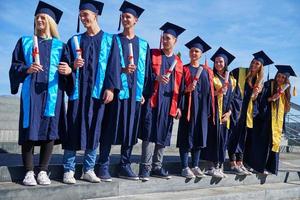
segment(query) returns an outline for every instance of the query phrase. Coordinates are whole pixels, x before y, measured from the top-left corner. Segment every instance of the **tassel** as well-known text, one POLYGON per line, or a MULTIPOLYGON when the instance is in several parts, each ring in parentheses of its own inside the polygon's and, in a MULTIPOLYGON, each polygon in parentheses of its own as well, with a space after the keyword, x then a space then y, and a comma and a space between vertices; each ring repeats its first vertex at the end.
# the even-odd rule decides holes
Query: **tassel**
POLYGON ((120 31, 121 26, 121 22, 122 14, 120 14, 119 20, 118 31, 120 31))
POLYGON ((177 54, 177 55, 181 60, 181 53, 180 50, 177 54))
POLYGON ((80 31, 80 18, 78 14, 77 28, 77 33, 81 32, 80 31))
POLYGON ((270 79, 270 75, 269 77, 270 71, 270 67, 268 65, 268 72, 267 81, 271 80, 270 79))
POLYGON ((163 33, 161 33, 160 40, 159 49, 162 49, 162 43, 163 37, 163 33))
POLYGON ((293 89, 293 95, 294 97, 297 96, 296 86, 294 86, 293 89))
POLYGON ((206 55, 205 56, 205 62, 204 66, 209 67, 208 65, 208 61, 206 55))

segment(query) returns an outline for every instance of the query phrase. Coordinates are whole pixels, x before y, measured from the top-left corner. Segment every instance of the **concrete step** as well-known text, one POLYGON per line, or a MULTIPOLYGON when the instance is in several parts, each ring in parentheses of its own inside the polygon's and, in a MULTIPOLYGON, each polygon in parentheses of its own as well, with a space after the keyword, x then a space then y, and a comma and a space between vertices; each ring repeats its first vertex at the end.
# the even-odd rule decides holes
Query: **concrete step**
POLYGON ((151 178, 148 182, 132 181, 116 178, 110 183, 99 183, 93 184, 78 180, 75 185, 68 185, 61 183, 61 180, 52 181, 52 184, 48 186, 27 187, 20 184, 20 182, 14 183, 0 183, 0 199, 20 199, 24 200, 29 199, 73 199, 87 199, 100 198, 104 199, 115 196, 124 199, 136 199, 130 195, 136 195, 137 199, 154 199, 152 195, 158 199, 187 199, 186 195, 190 195, 191 199, 198 199, 202 196, 210 197, 217 196, 212 199, 223 199, 223 195, 227 200, 230 197, 244 199, 252 198, 259 199, 281 199, 283 194, 287 199, 291 198, 298 199, 300 190, 299 185, 299 177, 293 176, 288 180, 284 181, 285 174, 281 173, 277 176, 262 177, 267 181, 267 185, 261 185, 261 177, 251 176, 241 180, 232 175, 225 179, 219 180, 210 177, 196 180, 193 179, 189 180, 175 175, 171 180, 167 180, 156 178, 151 178), (185 195, 178 195, 180 191, 184 191, 185 195))
POLYGON ((9 142, 17 144, 19 131, 17 130, 19 129, 14 130, 10 129, 11 130, 5 130, 1 129, 0 132, 0 147, 2 142, 3 143, 9 142))
POLYGON ((0 123, 1 130, 18 130, 19 126, 19 120, 1 120, 0 123))
MULTIPOLYGON (((19 154, 0 154, 0 182, 10 182, 19 181, 24 178, 24 170, 22 162, 22 156, 19 154)), ((53 154, 50 161, 49 170, 50 175, 52 179, 60 179, 63 175, 63 154, 53 154)), ((287 155, 282 155, 279 164, 281 172, 289 172, 293 173, 295 172, 300 174, 300 160, 295 158, 292 155, 289 159, 287 155)), ((172 174, 181 174, 181 165, 179 155, 171 153, 164 156, 164 167, 172 174)), ((112 176, 117 176, 118 170, 118 164, 120 159, 119 150, 113 150, 110 159, 110 172, 112 176)), ((76 164, 76 177, 79 178, 81 174, 82 169, 82 165, 84 152, 81 151, 77 153, 76 164)), ((139 168, 140 157, 140 153, 138 154, 133 154, 131 158, 132 163, 131 165, 134 172, 138 174, 139 168)), ((211 163, 203 160, 200 160, 200 168, 203 170, 207 169, 211 167, 211 163)), ((224 164, 224 171, 230 175, 230 164, 228 160, 224 164)), ((38 154, 34 156, 34 161, 36 167, 39 162, 39 156, 38 154)), ((96 173, 98 169, 98 165, 96 165, 95 169, 96 173)), ((244 177, 236 177, 239 178, 246 178, 244 177)))
POLYGON ((19 113, 17 112, 10 112, 2 113, 1 111, 0 117, 0 121, 18 121, 19 119, 19 113))
POLYGON ((7 104, 19 104, 20 102, 20 96, 14 95, 0 95, 0 103, 7 104))
POLYGON ((227 200, 232 200, 249 199, 255 200, 259 199, 264 200, 292 200, 300 198, 300 181, 295 181, 297 182, 283 183, 270 184, 260 185, 252 185, 229 187, 224 187, 204 189, 199 189, 183 191, 168 192, 154 193, 134 195, 122 196, 99 198, 89 199, 92 200, 104 200, 102 199, 111 200, 129 200, 127 199, 136 200, 162 200, 171 199, 175 197, 178 200, 227 200))

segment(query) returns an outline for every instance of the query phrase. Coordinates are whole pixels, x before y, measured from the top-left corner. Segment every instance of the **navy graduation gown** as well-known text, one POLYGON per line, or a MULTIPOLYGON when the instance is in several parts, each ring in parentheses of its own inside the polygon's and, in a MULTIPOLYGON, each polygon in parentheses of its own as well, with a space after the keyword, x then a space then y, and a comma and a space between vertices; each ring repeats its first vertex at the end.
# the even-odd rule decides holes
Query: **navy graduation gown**
MULTIPOLYGON (((130 74, 126 74, 129 91, 129 99, 120 99, 117 93, 112 103, 108 104, 106 108, 103 126, 103 131, 102 135, 101 142, 118 145, 121 144, 127 146, 132 146, 137 143, 137 139, 138 129, 140 121, 140 114, 141 102, 136 100, 137 80, 137 76, 139 55, 139 39, 136 35, 133 39, 129 39, 121 33, 117 35, 119 36, 122 47, 122 50, 125 66, 129 66, 129 60, 127 59, 129 56, 129 51, 128 44, 132 42, 133 48, 134 58, 134 62, 137 67, 134 73, 130 74)), ((151 62, 149 44, 147 47, 147 52, 145 64, 145 76, 143 90, 143 95, 145 99, 150 98, 151 92, 152 82, 151 78, 152 74, 152 69, 150 63, 151 62)), ((121 68, 121 61, 116 67, 121 68)), ((120 53, 117 54, 120 56, 120 53)))
POLYGON ((272 151, 272 125, 271 103, 266 100, 272 96, 273 92, 271 90, 271 82, 275 80, 270 80, 264 83, 264 87, 262 93, 258 96, 259 108, 259 113, 254 119, 253 125, 253 129, 248 130, 244 159, 245 163, 258 172, 262 173, 266 170, 276 175, 278 171, 279 161, 279 153, 272 151))
MULTIPOLYGON (((100 99, 92 97, 92 92, 95 85, 99 56, 101 47, 101 43, 104 32, 102 30, 94 36, 90 36, 86 33, 82 34, 80 41, 80 46, 82 50, 82 57, 85 62, 83 67, 79 68, 79 98, 74 100, 69 99, 68 104, 67 118, 68 120, 68 131, 63 143, 63 148, 70 150, 78 150, 95 149, 98 147, 101 133, 101 127, 105 106, 103 102, 103 92, 107 89, 113 89, 118 90, 120 83, 119 76, 120 78, 120 70, 118 66, 119 62, 117 45, 114 39, 113 40, 107 66, 102 91, 101 89, 100 99)), ((73 84, 75 84, 76 70, 73 70, 73 84)), ((72 63, 73 63, 75 59, 72 53, 70 55, 72 63)), ((72 48, 71 39, 68 42, 69 48, 72 48)))
MULTIPOLYGON (((29 121, 29 128, 23 128, 23 101, 21 97, 20 106, 19 129, 19 138, 18 143, 21 145, 28 141, 35 141, 35 145, 40 145, 39 141, 54 140, 58 143, 61 136, 65 134, 66 130, 66 117, 64 99, 64 94, 68 77, 58 74, 58 84, 57 97, 54 114, 52 117, 44 116, 44 112, 47 100, 48 92, 50 61, 50 56, 52 45, 52 40, 46 40, 38 37, 38 44, 39 48, 40 62, 44 70, 37 73, 27 74, 26 72, 28 68, 26 65, 22 42, 22 38, 18 40, 12 55, 12 63, 9 72, 11 92, 13 94, 17 94, 20 84, 22 84, 27 76, 31 76, 30 89, 28 94, 24 94, 30 96, 29 121)), ((69 63, 68 48, 64 44, 60 60, 61 61, 69 63)))
MULTIPOLYGON (((249 130, 250 129, 246 127, 246 123, 247 111, 250 99, 253 92, 253 88, 249 86, 249 85, 246 80, 245 82, 244 89, 244 93, 242 99, 242 103, 241 112, 237 120, 238 120, 236 126, 231 128, 228 144, 228 152, 231 153, 244 153, 247 134, 247 130, 249 130)), ((257 100, 253 101, 253 121, 258 112, 258 107, 257 100)), ((239 76, 239 68, 237 68, 232 71, 234 77, 238 82, 239 76)), ((252 83, 254 85, 256 80, 255 78, 252 83)), ((254 125, 254 120, 253 123, 254 125)))
MULTIPOLYGON (((175 81, 175 69, 170 76, 170 81, 166 84, 159 84, 157 104, 157 107, 151 108, 150 102, 150 98, 146 100, 145 104, 142 106, 141 119, 141 125, 139 131, 139 138, 144 141, 147 141, 159 144, 165 146, 170 146, 170 142, 172 133, 173 123, 174 118, 170 114, 171 102, 172 100, 175 81)), ((175 58, 175 55, 168 57, 161 50, 162 54, 162 62, 160 70, 160 74, 165 74, 166 70, 170 68, 175 58)), ((184 81, 181 81, 180 89, 179 90, 178 103, 177 107, 181 108, 183 103, 182 98, 183 93, 184 89, 184 81)), ((155 75, 153 75, 153 80, 155 80, 155 75)))
MULTIPOLYGON (((202 148, 206 147, 207 136, 208 130, 208 118, 210 114, 211 97, 210 88, 210 84, 208 72, 204 68, 198 81, 195 90, 191 94, 191 114, 190 121, 187 121, 188 108, 189 94, 191 93, 186 93, 184 96, 184 108, 182 112, 182 117, 180 118, 177 139, 177 147, 182 148, 186 148, 190 149, 195 148, 202 148)), ((184 66, 185 70, 189 70, 191 77, 187 77, 192 81, 195 76, 198 69, 190 65, 184 66)), ((188 86, 186 82, 185 84, 186 88, 188 86)), ((184 74, 185 77, 188 75, 184 74)))
MULTIPOLYGON (((226 156, 226 152, 228 139, 228 135, 229 129, 227 129, 226 124, 220 124, 218 108, 218 104, 217 97, 215 97, 215 111, 216 109, 215 118, 215 125, 213 122, 212 116, 209 117, 208 126, 207 147, 203 149, 203 150, 200 156, 202 159, 214 162, 224 163, 226 156)), ((232 90, 232 83, 230 78, 229 80, 229 84, 227 92, 223 97, 223 114, 231 110, 232 113, 230 117, 230 128, 236 125, 237 120, 237 116, 239 115, 241 104, 241 99, 240 92, 237 84, 234 90, 232 90)), ((220 80, 223 85, 225 80, 217 74, 214 74, 216 79, 217 78, 220 80)))

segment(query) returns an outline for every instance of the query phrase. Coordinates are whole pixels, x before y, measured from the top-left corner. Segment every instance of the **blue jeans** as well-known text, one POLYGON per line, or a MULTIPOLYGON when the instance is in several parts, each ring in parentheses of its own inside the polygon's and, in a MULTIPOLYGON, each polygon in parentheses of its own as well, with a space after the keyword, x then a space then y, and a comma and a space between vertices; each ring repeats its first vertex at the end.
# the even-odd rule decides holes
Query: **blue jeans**
MULTIPOLYGON (((64 172, 73 171, 75 172, 75 165, 76 151, 68 150, 64 150, 63 161, 64 172)), ((93 170, 95 165, 97 154, 97 149, 93 150, 85 150, 85 152, 83 164, 83 171, 86 172, 90 170, 93 170)))

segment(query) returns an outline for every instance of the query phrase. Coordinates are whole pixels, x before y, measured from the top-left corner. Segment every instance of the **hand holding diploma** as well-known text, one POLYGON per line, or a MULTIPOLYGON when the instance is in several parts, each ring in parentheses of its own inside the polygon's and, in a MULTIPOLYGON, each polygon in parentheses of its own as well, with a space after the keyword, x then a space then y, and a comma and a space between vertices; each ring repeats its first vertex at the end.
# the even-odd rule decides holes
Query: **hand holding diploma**
POLYGON ((277 93, 276 93, 272 96, 268 98, 269 103, 270 101, 274 101, 273 102, 279 99, 282 94, 284 94, 285 91, 288 87, 289 89, 290 84, 286 84, 284 87, 279 89, 277 93))
POLYGON ((34 43, 33 50, 33 55, 32 53, 34 60, 34 62, 38 65, 40 65, 39 48, 38 45, 38 39, 36 35, 34 35, 33 38, 34 43))
POLYGON ((134 56, 133 52, 133 48, 132 43, 130 43, 128 44, 129 52, 129 59, 128 57, 130 65, 134 65, 134 59, 133 54, 134 56))
POLYGON ((133 48, 132 43, 130 43, 128 44, 129 54, 128 58, 129 64, 127 67, 123 68, 122 67, 122 72, 125 73, 129 74, 133 73, 136 69, 136 67, 134 63, 133 50, 133 48))
POLYGON ((168 79, 169 78, 177 63, 177 61, 175 58, 172 64, 168 70, 167 70, 165 75, 168 79))
POLYGON ((225 73, 225 79, 224 84, 222 88, 223 95, 225 95, 227 93, 229 81, 229 73, 227 70, 225 73))
POLYGON ((82 67, 84 64, 84 59, 82 59, 82 50, 81 50, 79 45, 78 38, 79 37, 75 36, 73 37, 76 51, 76 58, 74 62, 74 68, 76 69, 82 67))
POLYGON ((193 81, 193 85, 195 85, 196 87, 197 81, 198 81, 203 70, 203 67, 200 66, 198 69, 193 81))
POLYGON ((256 99, 256 98, 261 91, 262 89, 263 79, 261 79, 258 84, 259 85, 255 85, 253 91, 252 96, 250 96, 254 99, 256 99))
POLYGON ((34 35, 33 38, 33 50, 32 54, 34 61, 31 65, 27 70, 27 72, 28 74, 35 73, 42 71, 43 71, 43 66, 41 65, 40 64, 39 50, 38 43, 38 39, 36 35, 34 35))

